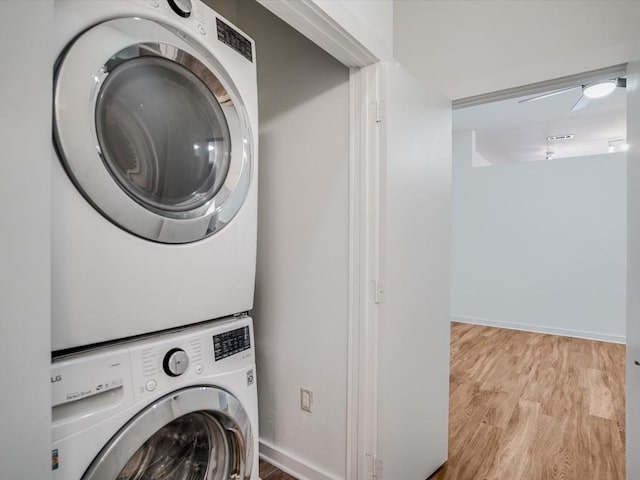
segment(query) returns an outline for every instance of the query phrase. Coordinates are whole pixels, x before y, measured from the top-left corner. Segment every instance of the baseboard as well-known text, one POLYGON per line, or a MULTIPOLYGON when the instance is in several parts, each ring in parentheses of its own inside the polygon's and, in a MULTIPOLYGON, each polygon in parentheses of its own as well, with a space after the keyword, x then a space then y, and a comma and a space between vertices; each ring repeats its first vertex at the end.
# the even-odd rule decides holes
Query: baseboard
POLYGON ((341 480, 341 479, 299 458, 294 455, 279 448, 267 442, 260 440, 259 447, 260 458, 276 467, 300 480, 341 480))
POLYGON ((613 343, 626 344, 626 337, 622 336, 605 334, 601 333, 552 327, 501 321, 497 320, 459 316, 453 316, 452 321, 463 323, 482 325, 524 331, 585 339, 603 341, 613 343))

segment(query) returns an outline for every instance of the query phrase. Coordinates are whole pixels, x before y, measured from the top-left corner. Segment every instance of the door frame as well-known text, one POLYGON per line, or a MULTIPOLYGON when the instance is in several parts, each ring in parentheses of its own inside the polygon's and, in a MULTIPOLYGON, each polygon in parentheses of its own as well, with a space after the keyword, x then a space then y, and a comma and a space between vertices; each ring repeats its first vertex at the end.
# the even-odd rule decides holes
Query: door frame
POLYGON ((382 59, 364 45, 312 0, 256 0, 263 6, 301 33, 350 69, 349 79, 350 99, 349 206, 348 327, 346 477, 351 480, 364 480, 373 477, 376 472, 378 413, 377 391, 378 325, 383 294, 381 275, 382 236, 381 231, 381 139, 380 63, 382 59))
MULTIPOLYGON (((348 392, 346 478, 360 480, 371 478, 376 472, 377 429, 378 425, 377 378, 379 303, 383 302, 383 290, 380 267, 382 258, 380 202, 380 183, 382 140, 378 132, 381 105, 379 88, 381 80, 379 62, 383 60, 360 42, 311 0, 256 0, 262 5, 322 48, 350 69, 350 109, 349 222, 349 300, 348 333, 348 392)), ((633 427, 640 423, 640 414, 630 410, 629 396, 627 392, 627 450, 631 441, 639 442, 640 434, 630 434, 633 427)), ((637 370, 633 355, 629 351, 626 366, 627 386, 637 370)), ((627 330, 632 319, 631 310, 640 312, 640 307, 627 299, 627 330)), ((627 288, 640 282, 640 273, 627 279, 627 288)), ((640 470, 638 463, 630 462, 627 454, 627 471, 640 470)), ((639 62, 637 53, 630 61, 639 62)), ((628 242, 636 239, 628 234, 628 242)), ((458 105, 469 99, 459 99, 458 105)))
POLYGON ((640 205, 639 185, 640 181, 640 154, 637 148, 640 143, 640 47, 627 64, 627 141, 631 147, 627 153, 627 274, 626 365, 625 403, 626 407, 626 474, 628 479, 636 478, 640 473, 640 460, 632 454, 640 444, 640 409, 637 404, 640 399, 640 376, 638 370, 640 363, 640 299, 636 293, 640 284, 640 256, 638 247, 640 242, 640 223, 638 216, 640 205))

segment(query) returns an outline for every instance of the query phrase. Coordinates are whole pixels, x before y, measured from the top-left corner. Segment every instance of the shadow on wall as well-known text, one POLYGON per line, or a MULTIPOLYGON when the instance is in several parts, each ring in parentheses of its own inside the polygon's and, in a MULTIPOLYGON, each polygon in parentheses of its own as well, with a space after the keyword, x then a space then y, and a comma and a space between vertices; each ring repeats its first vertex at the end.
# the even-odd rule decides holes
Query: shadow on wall
POLYGON ((207 4, 236 25, 256 41, 259 90, 270 94, 259 96, 260 124, 265 123, 283 113, 288 112, 334 88, 343 85, 345 79, 331 72, 340 71, 346 72, 348 81, 348 70, 339 62, 323 52, 319 55, 309 55, 309 50, 319 50, 315 43, 303 36, 255 1, 205 0, 207 4), (274 50, 272 44, 284 45, 286 49, 274 50), (316 74, 327 70, 327 75, 316 74))
POLYGON ((259 114, 258 246, 256 292, 253 313, 255 329, 261 452, 307 478, 346 478, 346 452, 349 226, 349 69, 254 1, 208 0, 209 4, 255 40, 257 51, 259 114), (313 390, 312 414, 300 409, 300 388, 313 390))

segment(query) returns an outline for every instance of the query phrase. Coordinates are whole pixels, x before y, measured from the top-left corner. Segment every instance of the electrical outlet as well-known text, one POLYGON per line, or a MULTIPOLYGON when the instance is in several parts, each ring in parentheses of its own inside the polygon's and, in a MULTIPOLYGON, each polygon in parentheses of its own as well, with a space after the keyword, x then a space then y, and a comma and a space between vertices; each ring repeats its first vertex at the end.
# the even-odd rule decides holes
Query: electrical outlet
POLYGON ((300 406, 301 410, 311 413, 312 401, 313 395, 311 390, 300 388, 300 406))

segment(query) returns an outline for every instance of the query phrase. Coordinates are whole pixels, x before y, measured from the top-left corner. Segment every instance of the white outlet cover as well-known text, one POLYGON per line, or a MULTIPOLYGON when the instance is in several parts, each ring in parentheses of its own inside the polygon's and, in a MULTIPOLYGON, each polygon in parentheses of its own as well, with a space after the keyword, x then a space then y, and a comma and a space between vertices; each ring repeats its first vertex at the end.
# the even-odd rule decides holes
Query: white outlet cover
POLYGON ((312 397, 312 393, 310 390, 301 388, 300 391, 300 406, 301 410, 311 413, 312 397))

